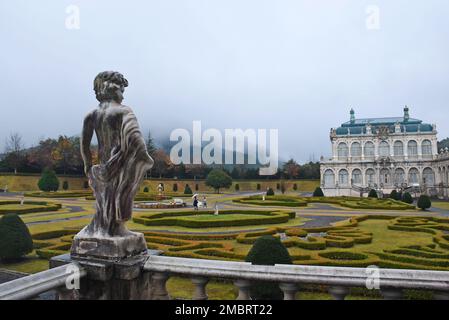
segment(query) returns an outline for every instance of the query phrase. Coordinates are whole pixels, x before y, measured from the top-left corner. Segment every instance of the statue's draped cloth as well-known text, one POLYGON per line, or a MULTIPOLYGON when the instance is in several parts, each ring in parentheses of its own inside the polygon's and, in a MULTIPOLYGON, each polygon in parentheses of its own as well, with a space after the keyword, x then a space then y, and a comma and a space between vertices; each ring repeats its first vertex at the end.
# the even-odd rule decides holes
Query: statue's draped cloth
POLYGON ((111 156, 107 162, 92 167, 88 174, 96 199, 96 217, 88 227, 86 231, 91 234, 108 231, 106 235, 112 236, 116 234, 117 222, 126 222, 132 217, 133 201, 146 171, 151 168, 151 163, 146 147, 145 142, 139 129, 138 123, 134 113, 130 112, 123 116, 120 133, 120 145, 115 145, 111 152, 111 156))

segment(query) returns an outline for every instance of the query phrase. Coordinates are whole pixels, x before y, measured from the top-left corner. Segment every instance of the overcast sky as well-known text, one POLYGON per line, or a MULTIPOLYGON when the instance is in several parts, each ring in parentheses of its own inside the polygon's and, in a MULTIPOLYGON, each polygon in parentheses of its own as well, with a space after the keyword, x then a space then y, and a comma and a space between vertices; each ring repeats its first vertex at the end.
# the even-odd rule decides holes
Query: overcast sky
POLYGON ((330 153, 329 129, 349 120, 349 108, 354 107, 357 117, 401 116, 404 104, 411 107, 411 116, 438 125, 440 139, 449 136, 448 114, 449 88, 449 2, 445 0, 410 1, 406 0, 308 0, 190 0, 124 1, 0 0, 0 63, 1 77, 0 150, 3 151, 5 138, 11 132, 21 132, 28 147, 37 143, 40 138, 80 134, 83 116, 97 105, 92 89, 93 78, 99 71, 114 70, 122 72, 129 81, 124 103, 133 107, 143 130, 151 129, 155 136, 166 134, 175 128, 191 128, 193 120, 201 120, 204 128, 279 128, 280 153, 283 158, 292 157, 301 162, 330 153), (79 7, 80 29, 70 29, 66 27, 68 5, 79 7), (379 7, 379 29, 372 29, 373 13, 370 4, 379 7))

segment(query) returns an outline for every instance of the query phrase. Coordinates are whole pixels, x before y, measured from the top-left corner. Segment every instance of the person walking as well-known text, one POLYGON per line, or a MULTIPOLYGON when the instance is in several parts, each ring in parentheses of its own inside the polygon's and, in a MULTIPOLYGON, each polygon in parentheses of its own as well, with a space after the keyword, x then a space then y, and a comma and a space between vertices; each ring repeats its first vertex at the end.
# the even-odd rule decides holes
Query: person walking
POLYGON ((199 210, 198 209, 198 201, 197 196, 194 196, 193 205, 195 211, 199 210))

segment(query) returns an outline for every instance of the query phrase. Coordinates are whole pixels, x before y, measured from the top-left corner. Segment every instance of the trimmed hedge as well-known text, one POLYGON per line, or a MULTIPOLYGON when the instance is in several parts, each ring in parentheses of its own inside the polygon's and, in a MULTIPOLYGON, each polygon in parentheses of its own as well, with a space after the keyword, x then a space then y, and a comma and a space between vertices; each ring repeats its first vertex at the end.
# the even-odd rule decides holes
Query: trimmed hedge
POLYGON ((7 200, 9 201, 0 201, 0 215, 11 213, 22 214, 41 212, 57 211, 62 208, 61 204, 55 203, 51 203, 39 201, 24 201, 24 204, 31 205, 35 205, 38 207, 30 208, 22 208, 8 209, 2 208, 2 205, 20 205, 20 201, 12 201, 7 200))

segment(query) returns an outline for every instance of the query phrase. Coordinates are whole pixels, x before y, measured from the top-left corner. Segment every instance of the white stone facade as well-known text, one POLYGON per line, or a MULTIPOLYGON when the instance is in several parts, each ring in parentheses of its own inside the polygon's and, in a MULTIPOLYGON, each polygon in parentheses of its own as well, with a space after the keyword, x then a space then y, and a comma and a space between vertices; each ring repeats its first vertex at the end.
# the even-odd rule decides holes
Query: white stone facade
POLYGON ((432 195, 447 198, 447 193, 449 166, 449 155, 446 149, 439 154, 437 144, 437 133, 435 125, 427 125, 425 132, 420 130, 421 125, 413 126, 415 132, 407 132, 408 122, 401 122, 396 118, 388 119, 381 125, 382 119, 367 119, 355 120, 351 110, 351 121, 345 124, 340 129, 331 129, 332 158, 321 161, 321 187, 326 196, 359 196, 362 190, 366 193, 368 189, 375 189, 386 194, 394 190, 410 190, 428 193, 432 195), (350 132, 353 128, 358 128, 356 133, 350 132), (379 123, 379 125, 371 125, 370 121, 379 123), (395 119, 394 123, 387 122, 395 119), (346 135, 344 130, 348 130, 346 135))

